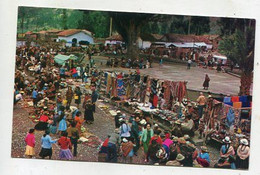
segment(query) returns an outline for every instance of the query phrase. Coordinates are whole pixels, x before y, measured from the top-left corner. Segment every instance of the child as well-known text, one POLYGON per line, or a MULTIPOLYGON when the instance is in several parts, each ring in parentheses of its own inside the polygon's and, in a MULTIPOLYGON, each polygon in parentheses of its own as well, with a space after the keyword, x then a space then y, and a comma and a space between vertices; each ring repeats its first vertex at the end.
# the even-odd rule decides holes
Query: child
POLYGON ((34 131, 35 131, 34 129, 30 129, 28 134, 27 135, 25 139, 26 144, 26 148, 25 155, 29 157, 30 158, 32 158, 35 154, 34 148, 35 146, 35 138, 34 131))
POLYGON ((58 144, 60 147, 61 148, 59 153, 59 157, 60 159, 71 160, 73 157, 71 152, 72 146, 70 139, 71 138, 66 137, 68 136, 68 134, 65 130, 64 132, 63 130, 61 138, 58 140, 58 144))
POLYGON ((76 128, 78 129, 80 135, 81 131, 81 127, 84 122, 84 121, 81 117, 81 112, 79 111, 76 115, 74 119, 74 120, 76 124, 76 128))

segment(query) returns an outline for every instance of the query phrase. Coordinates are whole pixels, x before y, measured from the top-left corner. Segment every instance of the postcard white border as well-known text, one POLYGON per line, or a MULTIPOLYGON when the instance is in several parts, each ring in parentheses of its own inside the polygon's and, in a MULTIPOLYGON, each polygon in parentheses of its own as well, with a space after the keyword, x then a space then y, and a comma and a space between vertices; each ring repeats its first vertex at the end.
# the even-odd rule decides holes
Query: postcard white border
POLYGON ((260 133, 260 110, 259 106, 260 88, 260 74, 259 61, 260 51, 256 48, 260 48, 259 32, 260 28, 259 24, 260 16, 260 1, 256 0, 218 0, 216 1, 204 0, 149 0, 59 0, 2 0, 0 2, 0 11, 1 15, 0 20, 0 51, 1 55, 0 70, 0 116, 1 120, 0 125, 0 175, 53 175, 61 174, 65 175, 70 174, 111 174, 115 175, 152 174, 179 174, 186 175, 191 174, 195 175, 199 174, 204 175, 209 174, 213 175, 226 174, 235 175, 260 174, 259 164, 260 160, 260 138, 258 133, 260 133), (240 171, 194 168, 185 168, 153 166, 130 165, 118 164, 94 163, 39 160, 16 159, 11 157, 12 116, 13 90, 15 55, 17 11, 17 6, 53 7, 58 8, 71 8, 78 9, 124 11, 157 13, 168 14, 193 15, 205 16, 232 17, 243 17, 256 19, 256 30, 254 82, 253 104, 252 135, 250 163, 250 167, 249 171, 240 171))

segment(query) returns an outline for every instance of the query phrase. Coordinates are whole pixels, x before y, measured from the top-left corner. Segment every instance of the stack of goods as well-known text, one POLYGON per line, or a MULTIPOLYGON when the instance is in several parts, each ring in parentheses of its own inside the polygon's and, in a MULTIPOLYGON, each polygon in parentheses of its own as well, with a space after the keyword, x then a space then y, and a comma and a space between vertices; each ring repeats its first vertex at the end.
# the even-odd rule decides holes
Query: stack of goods
POLYGON ((163 121, 165 121, 171 124, 173 124, 177 119, 178 121, 177 113, 175 113, 169 110, 159 110, 155 112, 153 112, 153 115, 163 121))
POLYGON ((224 96, 223 102, 228 105, 233 106, 235 108, 239 108, 252 107, 252 96, 226 96, 225 98, 224 96))

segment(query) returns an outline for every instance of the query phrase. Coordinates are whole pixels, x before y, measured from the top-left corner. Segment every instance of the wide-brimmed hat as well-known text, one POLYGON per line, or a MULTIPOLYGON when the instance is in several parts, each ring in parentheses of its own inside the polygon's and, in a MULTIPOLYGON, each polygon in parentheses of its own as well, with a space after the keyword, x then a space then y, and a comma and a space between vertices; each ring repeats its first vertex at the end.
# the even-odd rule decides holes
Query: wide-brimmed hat
POLYGON ((225 139, 221 140, 225 143, 231 143, 230 137, 226 136, 225 139))
POLYGON ((142 119, 140 122, 141 125, 145 125, 147 123, 145 119, 142 119))
POLYGON ((178 142, 178 137, 173 137, 172 140, 174 142, 178 142))
POLYGON ((180 125, 181 125, 180 120, 179 122, 178 120, 174 122, 175 124, 180 125))
POLYGON ((204 152, 208 152, 208 148, 205 146, 201 146, 201 150, 204 152))
POLYGON ((186 144, 186 140, 183 138, 178 138, 178 142, 182 144, 186 144))
POLYGON ((185 140, 190 139, 190 136, 187 134, 185 134, 184 137, 185 140))
POLYGON ((163 159, 167 157, 167 155, 165 149, 162 148, 158 150, 156 154, 156 157, 160 159, 163 159))
POLYGON ((240 142, 240 143, 244 145, 248 145, 249 144, 247 139, 243 138, 245 139, 241 139, 240 142))
POLYGON ((121 122, 125 120, 123 118, 119 118, 120 123, 121 122))
POLYGON ((185 159, 185 158, 182 154, 178 154, 176 158, 177 161, 181 161, 185 159))

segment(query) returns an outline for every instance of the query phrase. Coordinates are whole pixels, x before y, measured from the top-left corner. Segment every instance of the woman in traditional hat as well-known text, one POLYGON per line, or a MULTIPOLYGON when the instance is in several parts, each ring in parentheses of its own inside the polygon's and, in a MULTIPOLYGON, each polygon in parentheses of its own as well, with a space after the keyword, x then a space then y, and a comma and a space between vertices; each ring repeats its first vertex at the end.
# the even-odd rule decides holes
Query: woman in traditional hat
POLYGON ((134 145, 131 141, 129 141, 125 138, 124 137, 121 144, 121 148, 123 155, 123 159, 124 163, 127 163, 127 157, 129 157, 130 161, 129 159, 129 163, 132 163, 132 160, 134 153, 133 149, 134 145))
POLYGON ((52 144, 53 144, 57 142, 56 140, 52 140, 50 136, 49 135, 50 132, 47 130, 46 130, 44 135, 43 135, 41 139, 42 146, 41 153, 40 151, 39 156, 43 159, 48 156, 49 158, 50 160, 52 156, 52 144))
POLYGON ((67 99, 66 109, 70 109, 68 108, 70 107, 73 95, 73 92, 71 86, 68 86, 68 89, 66 93, 66 101, 67 99))
POLYGON ((236 164, 236 168, 241 169, 248 169, 249 161, 250 149, 249 144, 247 139, 244 138, 240 140, 240 144, 237 150, 236 164))
POLYGON ((175 160, 171 161, 168 161, 166 164, 166 165, 171 166, 183 166, 183 162, 185 159, 185 158, 182 154, 178 154, 175 160))
MULTIPOLYGON (((222 140, 224 144, 222 146, 220 150, 220 157, 224 159, 229 159, 231 160, 235 158, 233 158, 235 154, 235 152, 233 146, 232 147, 230 137, 226 136, 225 139, 222 140)), ((228 161, 231 163, 231 167, 232 169, 236 169, 235 164, 233 161, 228 161)))
POLYGON ((205 74, 205 79, 203 83, 203 89, 208 90, 210 79, 208 75, 209 74, 205 74))
POLYGON ((77 108, 79 108, 79 106, 81 103, 81 97, 82 93, 79 86, 76 86, 76 88, 74 92, 75 96, 74 94, 75 103, 77 104, 77 108))
POLYGON ((67 130, 67 124, 66 120, 67 116, 63 113, 60 115, 60 119, 61 119, 59 123, 58 129, 59 133, 63 132, 67 130))
POLYGON ((204 167, 209 167, 210 163, 210 159, 207 147, 206 146, 202 146, 201 149, 200 153, 198 155, 197 159, 196 159, 198 163, 204 167))
POLYGON ((41 131, 43 131, 47 129, 48 127, 48 123, 49 117, 46 115, 48 114, 47 107, 45 108, 44 106, 44 111, 42 115, 40 117, 39 122, 35 125, 35 129, 41 131))
POLYGON ((84 118, 87 124, 92 124, 94 121, 93 109, 91 101, 91 99, 87 100, 84 108, 85 108, 84 114, 84 118))
POLYGON ((149 143, 151 139, 152 138, 154 133, 150 123, 147 123, 143 129, 142 134, 140 140, 140 145, 144 145, 143 146, 145 158, 145 162, 147 162, 147 155, 149 143))

